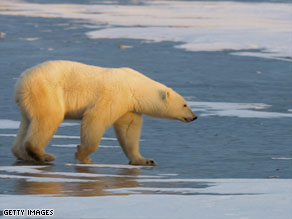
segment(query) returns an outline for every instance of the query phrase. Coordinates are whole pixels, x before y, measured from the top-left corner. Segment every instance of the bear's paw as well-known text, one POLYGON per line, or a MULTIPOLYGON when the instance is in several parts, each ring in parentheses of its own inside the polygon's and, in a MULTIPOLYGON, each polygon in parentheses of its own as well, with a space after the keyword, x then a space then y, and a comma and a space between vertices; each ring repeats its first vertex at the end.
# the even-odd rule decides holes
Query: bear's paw
POLYGON ((155 166, 158 164, 153 160, 152 159, 140 158, 142 159, 130 161, 129 164, 130 165, 134 165, 149 166, 155 166))
POLYGON ((44 162, 50 162, 55 160, 55 156, 52 154, 44 154, 43 157, 44 162))

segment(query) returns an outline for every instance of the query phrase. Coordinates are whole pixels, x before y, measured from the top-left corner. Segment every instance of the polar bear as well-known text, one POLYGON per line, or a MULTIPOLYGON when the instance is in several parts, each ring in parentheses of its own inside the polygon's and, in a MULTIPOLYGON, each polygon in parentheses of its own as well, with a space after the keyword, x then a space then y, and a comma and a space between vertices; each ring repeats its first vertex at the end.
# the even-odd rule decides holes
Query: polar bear
POLYGON ((76 119, 81 120, 81 139, 74 157, 81 163, 91 163, 89 156, 96 150, 106 129, 113 125, 119 142, 125 154, 129 160, 129 164, 136 165, 157 165, 153 160, 144 158, 139 151, 139 140, 143 114, 154 117, 191 122, 197 118, 184 99, 176 92, 162 84, 153 80, 130 68, 103 68, 70 61, 58 60, 45 62, 25 71, 18 80, 15 87, 15 100, 21 114, 21 121, 17 136, 12 147, 12 152, 18 159, 23 160, 43 162, 49 162, 55 159, 54 155, 45 153, 45 147, 56 131, 60 123, 65 119, 76 119))

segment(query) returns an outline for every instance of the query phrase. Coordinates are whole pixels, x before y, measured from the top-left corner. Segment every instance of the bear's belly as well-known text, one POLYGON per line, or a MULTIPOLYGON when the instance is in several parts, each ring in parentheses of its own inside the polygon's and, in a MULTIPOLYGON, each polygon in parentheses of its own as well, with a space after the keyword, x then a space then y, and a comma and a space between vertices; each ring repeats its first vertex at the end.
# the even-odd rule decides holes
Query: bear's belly
POLYGON ((65 114, 64 119, 68 119, 81 120, 86 109, 87 108, 81 108, 83 109, 71 110, 67 111, 65 114))

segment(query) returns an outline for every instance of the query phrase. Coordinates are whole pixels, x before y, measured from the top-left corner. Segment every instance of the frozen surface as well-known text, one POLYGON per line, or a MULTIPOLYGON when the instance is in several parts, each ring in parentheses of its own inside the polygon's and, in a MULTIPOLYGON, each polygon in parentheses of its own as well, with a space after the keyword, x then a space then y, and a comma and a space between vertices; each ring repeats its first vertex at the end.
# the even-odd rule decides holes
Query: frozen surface
POLYGON ((10 15, 53 18, 62 18, 81 19, 92 23, 92 29, 95 25, 98 30, 94 30, 87 33, 88 37, 95 39, 98 38, 120 38, 137 39, 156 42, 167 41, 177 42, 176 48, 181 48, 190 51, 214 51, 231 50, 240 51, 233 54, 277 59, 291 61, 292 51, 288 45, 292 44, 291 34, 292 4, 282 3, 249 3, 229 2, 171 1, 171 5, 168 1, 145 1, 144 4, 136 5, 111 5, 99 4, 95 5, 59 4, 44 4, 28 3, 24 1, 16 0, 2 0, 2 7, 1 14, 10 15), (240 50, 252 50, 247 52, 240 50))
POLYGON ((19 121, 15 121, 4 119, 0 119, 0 129, 18 129, 19 127, 20 122, 19 121))
MULTIPOLYGON (((151 176, 139 175, 133 176, 121 175, 62 172, 49 171, 50 166, 0 166, 0 177, 2 180, 17 179, 23 181, 18 185, 26 188, 25 195, 0 195, 0 205, 2 210, 7 209, 54 209, 54 218, 161 218, 191 218, 195 216, 201 218, 248 218, 287 219, 291 216, 292 192, 292 179, 177 179, 174 175, 168 174, 159 177, 164 179, 157 179, 158 176, 151 176), (180 186, 179 182, 189 182, 189 187, 180 186), (79 189, 74 193, 67 193, 68 188, 79 189), (22 175, 2 174, 3 172, 10 173, 17 173, 22 175), (116 179, 119 184, 112 184, 116 179), (83 196, 94 196, 92 197, 81 197, 83 196)), ((78 167, 105 168, 128 168, 131 166, 103 164, 81 165, 68 164, 69 168, 78 167)))
POLYGON ((27 195, 23 196, 17 195, 0 195, 0 204, 2 209, 10 208, 31 209, 37 209, 41 208, 54 209, 54 218, 146 218, 150 219, 155 218, 175 219, 180 218, 210 218, 214 219, 231 218, 243 218, 256 219, 260 218, 271 219, 286 219, 290 218, 292 212, 291 208, 292 200, 292 180, 244 179, 225 179, 219 180, 209 179, 199 180, 198 178, 197 182, 204 182, 210 185, 205 188, 191 188, 187 189, 171 188, 137 188, 120 191, 123 195, 119 196, 87 197, 59 197, 49 196, 27 195), (163 191, 193 193, 193 195, 185 195, 159 194, 163 191), (145 193, 149 190, 157 192, 158 194, 139 194, 143 189, 145 193))
POLYGON ((167 1, 161 1, 37 0, 16 1, 0 0, 0 66, 0 211, 6 208, 55 208, 55 218, 200 218, 242 218, 291 219, 292 142, 291 109, 292 78, 291 69, 291 2, 284 0, 280 3, 262 0, 245 2, 167 1), (21 72, 34 65, 49 59, 66 59, 107 67, 131 67, 172 88, 184 96, 199 118, 193 123, 187 124, 144 117, 140 148, 142 155, 159 163, 157 167, 142 167, 127 165, 128 161, 117 141, 113 129, 107 130, 97 151, 90 156, 95 164, 85 165, 76 164, 74 157, 76 145, 80 144, 80 122, 68 121, 62 124, 46 148, 47 152, 55 155, 56 159, 52 164, 39 165, 17 161, 11 152, 11 145, 16 135, 20 119, 18 110, 13 100, 13 87, 21 72))
POLYGON ((57 182, 55 183, 62 182, 62 183, 69 182, 89 182, 92 180, 75 179, 58 178, 54 178, 38 177, 28 176, 12 175, 13 174, 8 175, 4 174, 0 174, 0 178, 5 179, 16 179, 25 180, 27 182, 57 182))
MULTIPOLYGON (((41 180, 47 177, 50 177, 50 175, 56 176, 69 177, 84 177, 88 178, 105 177, 125 177, 146 178, 158 178, 161 176, 155 176, 139 175, 135 176, 127 175, 120 175, 106 174, 88 173, 68 172, 60 172, 54 171, 54 172, 42 170, 43 168, 47 168, 50 166, 0 166, 0 171, 31 174, 39 174, 43 178, 38 178, 34 177, 30 180, 33 181, 33 179, 41 179, 41 180)), ((103 165, 99 166, 100 165, 80 165, 80 167, 104 167, 103 165)), ((3 175, 5 176, 1 178, 7 178, 7 175, 3 175)), ((123 169, 123 166, 118 167, 123 169)), ((73 165, 69 165, 67 166, 71 166, 73 165)))
POLYGON ((292 157, 272 157, 273 160, 292 160, 292 157))
MULTIPOLYGON (((237 50, 255 50, 252 52, 232 52, 231 54, 237 55, 250 56, 279 59, 283 60, 290 61, 292 56, 291 51, 287 46, 291 42, 291 32, 287 29, 285 32, 274 30, 274 32, 268 32, 267 30, 255 31, 257 30, 251 31, 254 27, 250 26, 249 28, 248 23, 245 28, 250 30, 239 29, 238 27, 226 27, 226 28, 215 26, 189 27, 134 27, 110 28, 102 30, 91 31, 86 34, 92 39, 101 38, 122 38, 146 40, 156 42, 167 41, 171 41, 179 43, 184 42, 184 43, 174 47, 187 50, 188 51, 208 51, 237 50), (279 39, 278 43, 273 42, 275 38, 279 39)), ((225 19, 231 19, 233 18, 227 17, 225 19)), ((242 16, 249 16, 247 14, 242 16)))
POLYGON ((189 104, 194 111, 200 113, 200 116, 230 116, 244 118, 292 118, 292 114, 291 113, 287 113, 271 112, 264 111, 262 110, 267 109, 272 106, 266 104, 260 103, 235 103, 213 102, 201 102, 189 101, 189 104))

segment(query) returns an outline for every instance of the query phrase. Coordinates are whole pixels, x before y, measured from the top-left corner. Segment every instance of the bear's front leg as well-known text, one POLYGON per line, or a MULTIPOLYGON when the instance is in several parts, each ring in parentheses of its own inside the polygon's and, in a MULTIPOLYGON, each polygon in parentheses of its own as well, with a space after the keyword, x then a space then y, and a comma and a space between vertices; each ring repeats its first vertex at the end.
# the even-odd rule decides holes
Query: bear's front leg
POLYGON ((129 164, 134 165, 142 165, 153 166, 157 165, 155 161, 151 159, 143 158, 139 151, 139 144, 140 134, 142 123, 142 117, 140 114, 129 112, 115 122, 114 127, 116 134, 120 144, 122 147, 125 154, 128 158, 130 160, 129 164))
POLYGON ((77 148, 77 152, 75 154, 75 159, 79 161, 79 163, 84 164, 91 164, 92 162, 92 160, 87 156, 89 156, 88 152, 83 153, 80 145, 78 145, 77 148))
POLYGON ((101 138, 103 135, 106 128, 102 125, 102 122, 95 118, 96 116, 93 112, 92 117, 89 113, 82 119, 81 128, 81 145, 77 145, 77 151, 75 154, 75 159, 79 161, 79 163, 85 164, 89 164, 93 162, 92 161, 89 157, 89 155, 96 151, 99 145, 101 138))

